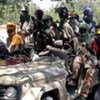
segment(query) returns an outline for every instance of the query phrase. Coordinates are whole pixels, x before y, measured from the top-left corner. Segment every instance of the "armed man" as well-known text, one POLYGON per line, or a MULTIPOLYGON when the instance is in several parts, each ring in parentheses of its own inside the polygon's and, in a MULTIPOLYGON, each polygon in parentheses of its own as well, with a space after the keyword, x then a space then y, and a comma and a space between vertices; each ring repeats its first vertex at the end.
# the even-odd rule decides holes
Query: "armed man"
POLYGON ((44 14, 43 10, 39 9, 38 8, 35 12, 35 30, 33 32, 33 40, 35 48, 35 52, 38 53, 39 53, 46 49, 46 45, 49 44, 47 45, 52 45, 52 39, 50 34, 48 34, 46 30, 48 29, 49 25, 48 21, 49 22, 51 19, 46 18, 48 19, 44 18, 46 19, 43 18, 44 14))
MULTIPOLYGON (((74 42, 73 42, 75 37, 75 33, 73 29, 69 23, 69 18, 68 20, 69 13, 67 8, 65 7, 61 7, 59 10, 58 14, 59 14, 60 19, 60 23, 59 27, 62 33, 62 40, 64 45, 69 44, 70 44, 70 46, 74 51, 73 47, 74 49, 74 42)), ((63 49, 67 50, 68 45, 63 47, 65 48, 63 49)), ((73 51, 73 53, 74 53, 74 52, 73 51)))
POLYGON ((96 23, 93 19, 94 14, 93 10, 90 5, 86 5, 83 11, 83 20, 87 23, 88 29, 88 31, 92 38, 93 38, 93 37, 95 34, 96 23))
POLYGON ((68 83, 68 86, 75 86, 77 91, 78 94, 79 92, 79 96, 74 99, 75 100, 86 100, 87 97, 89 93, 92 83, 93 75, 94 75, 96 66, 98 62, 93 52, 89 47, 90 42, 91 44, 91 39, 89 33, 88 35, 87 30, 88 32, 86 24, 83 21, 80 25, 78 40, 76 44, 77 44, 76 47, 77 47, 76 52, 76 56, 73 61, 72 73, 72 77, 66 81, 68 81, 67 85, 68 83), (82 87, 81 89, 80 87, 80 83, 82 87))
POLYGON ((65 7, 61 7, 58 13, 59 13, 60 21, 60 26, 59 26, 61 29, 62 30, 64 39, 70 39, 74 36, 74 32, 72 28, 68 22, 68 9, 65 7))
POLYGON ((22 5, 20 16, 19 21, 17 27, 17 31, 23 36, 25 44, 26 43, 30 43, 31 41, 31 36, 30 38, 31 32, 31 27, 32 29, 31 25, 32 25, 34 29, 33 23, 31 22, 33 22, 32 19, 32 18, 29 14, 29 10, 27 6, 26 5, 22 5))
POLYGON ((78 85, 77 87, 77 91, 79 94, 80 95, 73 100, 86 100, 87 97, 89 93, 92 83, 93 76, 95 72, 96 63, 94 63, 94 59, 95 57, 91 55, 89 51, 88 51, 85 43, 83 43, 80 45, 80 49, 78 54, 75 58, 73 62, 73 67, 72 72, 73 70, 72 74, 73 72, 72 78, 70 82, 72 84, 76 84, 78 85), (82 87, 80 90, 80 86, 82 85, 82 87), (72 83, 71 82, 72 80, 72 83))

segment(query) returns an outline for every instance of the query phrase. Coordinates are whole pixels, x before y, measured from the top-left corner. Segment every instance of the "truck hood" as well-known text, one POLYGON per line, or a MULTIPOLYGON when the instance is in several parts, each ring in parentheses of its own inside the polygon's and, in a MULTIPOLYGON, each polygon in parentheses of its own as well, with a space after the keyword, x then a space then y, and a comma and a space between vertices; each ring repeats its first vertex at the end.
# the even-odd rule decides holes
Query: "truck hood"
POLYGON ((66 77, 66 69, 65 71, 64 61, 59 59, 60 58, 52 57, 42 57, 34 61, 26 63, 19 64, 15 65, 5 66, 0 66, 0 84, 7 84, 5 85, 12 84, 18 84, 23 83, 30 80, 31 81, 37 84, 37 82, 41 83, 41 82, 50 82, 52 79, 52 81, 56 80, 60 80, 58 79, 63 78, 62 76, 66 77), (38 81, 42 81, 40 82, 38 81))

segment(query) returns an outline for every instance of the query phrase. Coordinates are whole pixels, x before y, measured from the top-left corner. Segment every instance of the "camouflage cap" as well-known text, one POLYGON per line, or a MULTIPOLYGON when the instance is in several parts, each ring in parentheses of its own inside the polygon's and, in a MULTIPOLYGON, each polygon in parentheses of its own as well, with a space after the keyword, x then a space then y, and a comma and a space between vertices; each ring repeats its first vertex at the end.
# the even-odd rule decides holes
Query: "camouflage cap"
POLYGON ((80 20, 79 27, 81 29, 88 29, 88 27, 86 23, 82 20, 81 22, 80 20))
POLYGON ((87 45, 86 42, 81 42, 80 45, 82 46, 86 46, 87 45))

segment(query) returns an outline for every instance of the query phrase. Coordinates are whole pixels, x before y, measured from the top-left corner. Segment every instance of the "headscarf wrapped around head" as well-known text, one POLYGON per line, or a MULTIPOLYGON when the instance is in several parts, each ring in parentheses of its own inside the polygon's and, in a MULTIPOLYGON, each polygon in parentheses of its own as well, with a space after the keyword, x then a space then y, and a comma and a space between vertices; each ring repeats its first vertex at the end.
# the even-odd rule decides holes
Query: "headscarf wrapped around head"
POLYGON ((16 24, 12 23, 13 22, 8 22, 6 26, 7 28, 7 30, 15 30, 16 28, 16 24))

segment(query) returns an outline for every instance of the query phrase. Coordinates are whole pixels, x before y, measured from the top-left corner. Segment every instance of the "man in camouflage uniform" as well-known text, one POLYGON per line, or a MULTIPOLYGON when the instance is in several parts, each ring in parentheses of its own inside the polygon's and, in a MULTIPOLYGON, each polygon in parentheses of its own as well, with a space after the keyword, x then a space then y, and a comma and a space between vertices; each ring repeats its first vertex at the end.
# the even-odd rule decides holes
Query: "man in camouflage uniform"
POLYGON ((61 7, 59 10, 59 16, 61 21, 60 22, 60 26, 59 26, 61 29, 63 34, 63 38, 64 40, 68 39, 72 39, 74 36, 74 32, 72 28, 68 22, 68 11, 66 7, 61 7))
POLYGON ((43 18, 44 28, 45 32, 51 36, 53 42, 60 39, 61 37, 61 36, 58 30, 58 26, 57 25, 55 21, 54 23, 52 16, 48 15, 47 15, 43 18))
POLYGON ((91 55, 90 54, 87 50, 86 45, 87 44, 84 44, 80 45, 80 50, 78 54, 75 58, 73 62, 73 66, 72 73, 73 73, 71 81, 68 83, 75 82, 79 84, 77 85, 82 85, 82 87, 80 91, 80 86, 78 86, 77 91, 77 92, 81 95, 74 100, 85 100, 86 96, 87 97, 92 84, 91 85, 93 77, 93 76, 95 72, 95 65, 96 65, 93 61, 95 57, 91 55))
POLYGON ((79 23, 79 32, 78 32, 76 37, 73 38, 73 42, 74 40, 73 45, 74 45, 73 48, 76 54, 77 50, 78 52, 79 47, 79 43, 86 42, 86 43, 90 48, 91 46, 90 45, 92 41, 90 34, 88 32, 88 27, 86 23, 85 24, 84 20, 80 20, 79 23))
POLYGON ((83 26, 87 24, 84 24, 83 23, 81 24, 80 25, 79 33, 80 31, 78 38, 76 45, 77 44, 76 48, 77 47, 76 53, 77 55, 74 60, 73 62, 72 75, 71 79, 67 80, 69 82, 66 84, 71 85, 77 86, 77 91, 80 95, 76 98, 74 99, 77 100, 85 100, 88 95, 89 91, 91 87, 91 83, 93 78, 93 76, 95 72, 95 66, 97 65, 97 61, 96 57, 92 54, 91 53, 89 49, 88 50, 89 46, 88 48, 87 44, 89 45, 91 41, 91 40, 88 33, 87 34, 87 30, 86 26, 83 26), (83 87, 80 87, 81 86, 83 87))

